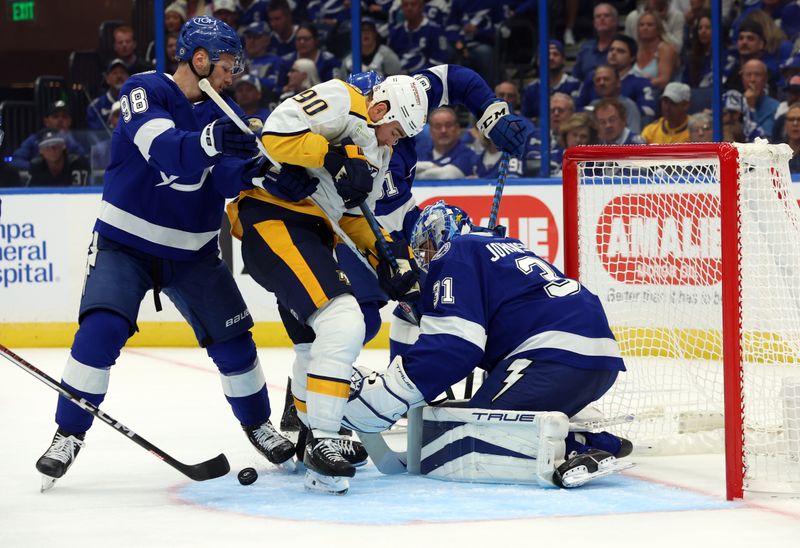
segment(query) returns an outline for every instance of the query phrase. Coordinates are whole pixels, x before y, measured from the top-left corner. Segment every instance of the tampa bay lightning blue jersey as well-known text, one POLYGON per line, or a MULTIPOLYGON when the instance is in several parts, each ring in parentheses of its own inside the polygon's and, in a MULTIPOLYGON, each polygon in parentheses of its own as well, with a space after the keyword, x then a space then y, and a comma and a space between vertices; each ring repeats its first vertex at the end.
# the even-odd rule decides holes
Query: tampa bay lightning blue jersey
POLYGON ((463 379, 476 367, 490 371, 503 359, 515 357, 568 366, 581 369, 625 371, 623 361, 599 298, 576 281, 566 278, 560 271, 528 249, 518 240, 483 231, 464 235, 444 244, 430 264, 420 301, 421 331, 416 343, 404 354, 404 366, 408 375, 429 402, 450 386, 463 379))
MULTIPOLYGON (((378 201, 375 208, 376 217, 385 229, 410 241, 411 229, 420 213, 411 192, 418 157, 415 148, 415 138, 402 138, 393 149, 389 170, 384 181, 383 195, 378 201)), ((471 69, 457 65, 439 65, 416 73, 414 77, 420 81, 427 93, 429 112, 443 105, 462 104, 477 118, 491 101, 498 100, 483 78, 471 69)))
MULTIPOLYGON (((638 106, 642 116, 648 119, 652 119, 655 115, 657 102, 655 93, 649 80, 629 72, 621 78, 620 96, 629 98, 638 106)), ((594 70, 586 78, 581 87, 576 100, 576 105, 578 109, 582 109, 596 100, 600 98, 594 87, 593 80, 594 70)))
MULTIPOLYGON (((244 161, 221 155, 210 157, 201 148, 200 136, 203 126, 225 115, 209 100, 194 104, 189 101, 171 77, 160 73, 138 73, 127 80, 120 93, 121 116, 112 138, 111 162, 105 174, 101 208, 94 230, 113 240, 158 257, 181 260, 198 258, 216 249, 225 199, 235 197, 244 187, 242 180, 244 161)), ((236 112, 241 115, 240 107, 227 100, 236 112)))

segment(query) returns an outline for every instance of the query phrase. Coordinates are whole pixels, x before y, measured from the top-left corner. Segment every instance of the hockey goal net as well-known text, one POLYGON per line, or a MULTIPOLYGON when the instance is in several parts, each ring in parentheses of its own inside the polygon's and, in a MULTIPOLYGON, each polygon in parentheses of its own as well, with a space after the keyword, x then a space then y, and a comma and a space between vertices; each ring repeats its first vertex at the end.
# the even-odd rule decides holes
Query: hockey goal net
POLYGON ((662 454, 726 451, 727 498, 740 498, 744 491, 800 493, 800 211, 787 166, 792 152, 787 145, 723 144, 576 147, 567 151, 564 161, 565 270, 601 298, 629 369, 598 403, 610 431, 631 439, 639 451, 662 454))

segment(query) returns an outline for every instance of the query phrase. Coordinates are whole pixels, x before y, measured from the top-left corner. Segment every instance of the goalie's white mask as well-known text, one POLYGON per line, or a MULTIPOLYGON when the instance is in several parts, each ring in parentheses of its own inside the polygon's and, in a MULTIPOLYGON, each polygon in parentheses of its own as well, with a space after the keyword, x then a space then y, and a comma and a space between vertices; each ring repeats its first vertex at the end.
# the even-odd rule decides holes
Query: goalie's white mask
POLYGON ((442 247, 446 243, 459 236, 470 232, 473 226, 467 213, 458 207, 450 205, 440 200, 428 206, 423 210, 412 231, 411 244, 417 264, 423 271, 427 272, 429 264, 434 256, 442 247))

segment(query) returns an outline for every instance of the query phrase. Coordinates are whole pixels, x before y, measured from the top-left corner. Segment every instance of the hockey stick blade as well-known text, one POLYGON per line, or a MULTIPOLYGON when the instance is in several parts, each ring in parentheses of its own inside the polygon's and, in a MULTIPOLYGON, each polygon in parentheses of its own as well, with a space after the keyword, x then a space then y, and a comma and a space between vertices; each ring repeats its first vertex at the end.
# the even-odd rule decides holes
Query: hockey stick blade
POLYGON ((197 481, 205 481, 223 476, 230 471, 230 464, 223 453, 212 459, 193 465, 188 465, 178 461, 139 435, 123 424, 101 410, 95 405, 76 394, 69 388, 63 385, 7 348, 0 343, 0 355, 57 392, 62 396, 93 416, 99 419, 155 456, 191 479, 197 481))
POLYGON ((393 475, 405 473, 407 471, 406 462, 406 454, 393 451, 388 445, 381 434, 356 432, 359 438, 376 467, 380 472, 386 475, 393 475))

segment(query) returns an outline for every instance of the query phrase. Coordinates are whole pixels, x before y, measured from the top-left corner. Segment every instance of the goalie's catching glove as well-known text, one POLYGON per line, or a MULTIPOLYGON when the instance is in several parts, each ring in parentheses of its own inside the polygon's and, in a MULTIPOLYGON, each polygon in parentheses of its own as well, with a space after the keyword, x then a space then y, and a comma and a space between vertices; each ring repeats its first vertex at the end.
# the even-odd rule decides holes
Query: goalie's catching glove
POLYGON ((378 261, 376 269, 380 286, 393 301, 414 302, 420 297, 419 268, 406 241, 401 239, 396 241, 387 241, 388 246, 397 263, 396 270, 385 257, 378 261))
POLYGON ((319 182, 318 178, 310 176, 305 168, 289 164, 282 164, 280 174, 267 158, 259 157, 245 173, 245 180, 254 186, 261 188, 278 198, 291 202, 298 202, 314 193, 319 182))
POLYGON ((257 135, 245 134, 233 121, 226 117, 215 120, 202 129, 200 135, 200 142, 202 150, 210 157, 214 157, 220 154, 247 159, 254 157, 257 153, 257 135))
POLYGON ((530 131, 530 127, 522 117, 512 114, 507 103, 500 100, 487 104, 476 126, 482 134, 496 145, 499 150, 507 152, 513 156, 519 157, 523 155, 530 131))
POLYGON ((347 140, 339 145, 329 145, 329 151, 325 156, 323 162, 324 167, 331 175, 338 194, 342 197, 345 207, 349 209, 356 207, 365 201, 373 186, 373 179, 367 162, 360 149, 347 140))
POLYGON ((345 409, 343 424, 347 427, 358 431, 371 433, 380 432, 389 428, 410 409, 417 407, 424 402, 424 397, 405 372, 401 356, 397 356, 385 371, 372 371, 356 366, 351 378, 350 397, 345 409))

